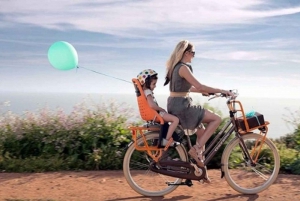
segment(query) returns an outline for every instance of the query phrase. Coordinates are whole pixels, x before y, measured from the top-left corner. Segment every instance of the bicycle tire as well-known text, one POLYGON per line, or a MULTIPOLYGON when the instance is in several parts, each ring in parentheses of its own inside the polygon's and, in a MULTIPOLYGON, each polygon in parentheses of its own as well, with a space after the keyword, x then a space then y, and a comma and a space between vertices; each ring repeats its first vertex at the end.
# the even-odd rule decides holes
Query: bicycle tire
MULTIPOLYGON (((265 140, 261 150, 255 167, 250 165, 249 160, 245 157, 239 144, 240 140, 236 137, 227 145, 222 156, 222 160, 223 170, 225 174, 225 178, 229 185, 235 190, 243 194, 256 194, 268 188, 276 180, 280 167, 280 157, 277 149, 273 142, 267 138, 265 140), (251 180, 251 182, 247 182, 247 179, 253 179, 253 176, 255 176, 255 181, 251 180)), ((242 136, 242 140, 243 139, 250 154, 252 147, 253 158, 255 158, 257 155, 253 148, 253 143, 256 142, 260 143, 259 139, 262 139, 262 135, 253 133, 249 133, 242 136)))
MULTIPOLYGON (((171 182, 175 184, 178 184, 182 182, 182 179, 168 176, 156 173, 149 170, 149 166, 151 159, 145 152, 136 150, 134 144, 131 144, 128 148, 125 154, 123 162, 123 172, 126 180, 132 189, 138 193, 145 196, 163 196, 170 193, 176 189, 179 185, 172 185, 168 186, 166 182, 171 182), (138 181, 142 181, 141 185, 138 181)), ((179 157, 183 161, 187 161, 187 155, 185 149, 182 145, 180 145, 173 148, 169 148, 170 153, 169 157, 179 157)), ((158 139, 160 133, 154 132, 150 132, 145 134, 146 139, 148 144, 158 139)), ((143 145, 143 139, 139 138, 137 141, 138 145, 143 145)))

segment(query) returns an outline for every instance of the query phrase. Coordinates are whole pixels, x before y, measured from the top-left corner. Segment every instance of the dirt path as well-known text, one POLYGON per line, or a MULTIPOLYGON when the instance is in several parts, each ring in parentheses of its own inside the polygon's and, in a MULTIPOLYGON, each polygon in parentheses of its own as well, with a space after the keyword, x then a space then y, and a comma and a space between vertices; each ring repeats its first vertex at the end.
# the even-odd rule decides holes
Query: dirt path
POLYGON ((191 187, 183 186, 178 187, 174 192, 163 197, 144 197, 138 194, 129 187, 123 175, 122 171, 100 171, 68 172, 40 173, 0 173, 0 200, 3 201, 120 201, 170 201, 174 200, 185 201, 189 200, 194 201, 229 201, 233 200, 244 201, 263 201, 270 200, 287 201, 291 200, 295 201, 300 200, 300 175, 280 175, 275 183, 269 188, 263 192, 257 195, 242 195, 231 189, 228 185, 225 179, 220 179, 220 171, 216 170, 208 170, 209 174, 213 184, 202 184, 198 182, 192 182, 195 184, 191 187))

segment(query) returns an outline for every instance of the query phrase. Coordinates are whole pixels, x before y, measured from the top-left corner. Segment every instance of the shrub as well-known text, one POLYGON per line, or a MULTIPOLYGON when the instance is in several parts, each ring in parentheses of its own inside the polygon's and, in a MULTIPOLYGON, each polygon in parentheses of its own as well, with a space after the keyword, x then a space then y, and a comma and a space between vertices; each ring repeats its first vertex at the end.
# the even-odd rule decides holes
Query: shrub
POLYGON ((132 109, 123 104, 112 103, 99 105, 87 108, 83 103, 75 106, 73 111, 67 115, 60 109, 54 112, 44 109, 37 113, 25 112, 22 117, 16 115, 9 112, 0 118, 0 149, 1 153, 0 164, 0 169, 8 171, 37 171, 56 170, 60 169, 64 170, 85 169, 120 169, 122 164, 122 159, 118 157, 117 153, 123 149, 132 138, 127 128, 130 124, 129 120, 132 116, 132 109))
MULTIPOLYGON (((123 159, 120 155, 131 139, 131 133, 127 128, 130 124, 135 125, 140 125, 141 121, 134 117, 135 112, 124 103, 118 104, 114 102, 107 103, 109 104, 93 105, 88 107, 83 103, 76 105, 71 113, 67 114, 62 110, 50 111, 47 109, 43 109, 35 113, 25 111, 22 117, 9 112, 0 117, 0 171, 25 172, 36 172, 66 170, 94 170, 121 169, 123 159)), ((281 166, 281 171, 288 171, 295 174, 300 174, 299 150, 299 126, 293 134, 275 141, 280 154, 281 166)), ((210 162, 207 168, 219 168, 222 154, 227 142, 226 142, 210 162)), ((228 118, 224 118, 221 125, 209 140, 206 145, 208 146, 222 127, 228 118)), ((221 112, 205 104, 205 107, 215 111, 220 114, 221 112)), ((196 142, 196 135, 191 136, 192 144, 196 142)), ((229 140, 235 137, 231 136, 229 140)))
POLYGON ((286 144, 275 143, 276 146, 278 150, 280 157, 280 170, 284 172, 291 172, 291 166, 295 161, 297 157, 297 151, 294 149, 288 148, 287 149, 286 144))
POLYGON ((294 161, 290 166, 291 173, 294 174, 300 175, 300 159, 298 159, 294 161))

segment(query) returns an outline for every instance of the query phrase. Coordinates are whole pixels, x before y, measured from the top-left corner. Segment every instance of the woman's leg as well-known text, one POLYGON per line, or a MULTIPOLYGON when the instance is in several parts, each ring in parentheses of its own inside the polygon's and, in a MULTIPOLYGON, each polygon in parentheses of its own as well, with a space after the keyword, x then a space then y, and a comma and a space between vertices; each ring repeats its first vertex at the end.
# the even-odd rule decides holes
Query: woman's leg
MULTIPOLYGON (((214 113, 208 110, 205 110, 205 113, 202 122, 207 124, 206 128, 203 127, 198 129, 196 133, 197 134, 197 138, 196 145, 191 149, 191 153, 194 159, 197 161, 197 164, 201 166, 202 164, 204 167, 204 162, 205 158, 202 154, 205 150, 205 144, 215 131, 217 129, 221 122, 221 117, 214 113), (197 157, 196 160, 195 158, 195 154, 197 157), (197 155, 195 153, 196 151, 197 153, 197 155)), ((203 181, 207 183, 211 183, 211 179, 210 181, 206 168, 206 174, 203 181)))
POLYGON ((198 129, 196 133, 197 135, 197 142, 198 146, 203 147, 205 146, 205 144, 208 140, 213 134, 221 123, 221 117, 218 115, 208 110, 205 110, 205 113, 203 118, 202 123, 206 123, 207 125, 205 129, 198 129))
POLYGON ((207 127, 205 129, 204 127, 197 129, 196 136, 197 134, 197 138, 196 145, 193 146, 189 152, 190 155, 195 159, 197 163, 200 167, 204 167, 204 156, 201 154, 204 152, 205 148, 205 144, 220 124, 221 122, 221 118, 217 115, 207 110, 205 110, 205 113, 202 121, 203 123, 207 123, 207 127))
POLYGON ((166 113, 163 116, 163 120, 167 122, 171 122, 171 123, 168 130, 166 138, 168 141, 171 138, 174 132, 178 125, 179 121, 179 120, 176 116, 166 113))

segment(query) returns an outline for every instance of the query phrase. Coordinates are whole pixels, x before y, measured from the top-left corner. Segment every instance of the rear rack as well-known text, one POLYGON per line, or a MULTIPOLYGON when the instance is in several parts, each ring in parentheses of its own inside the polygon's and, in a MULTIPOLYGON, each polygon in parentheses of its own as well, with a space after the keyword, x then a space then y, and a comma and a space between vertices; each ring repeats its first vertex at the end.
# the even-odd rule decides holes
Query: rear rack
POLYGON ((146 151, 149 156, 155 161, 158 162, 159 159, 162 155, 164 149, 166 150, 169 147, 167 146, 163 149, 158 147, 158 138, 155 143, 154 141, 152 146, 148 145, 148 143, 146 139, 145 133, 149 131, 160 131, 160 127, 139 127, 133 126, 128 128, 132 131, 132 139, 134 143, 135 149, 139 151, 146 151), (142 138, 144 143, 143 143, 142 147, 141 145, 138 145, 137 140, 140 138, 142 138))

